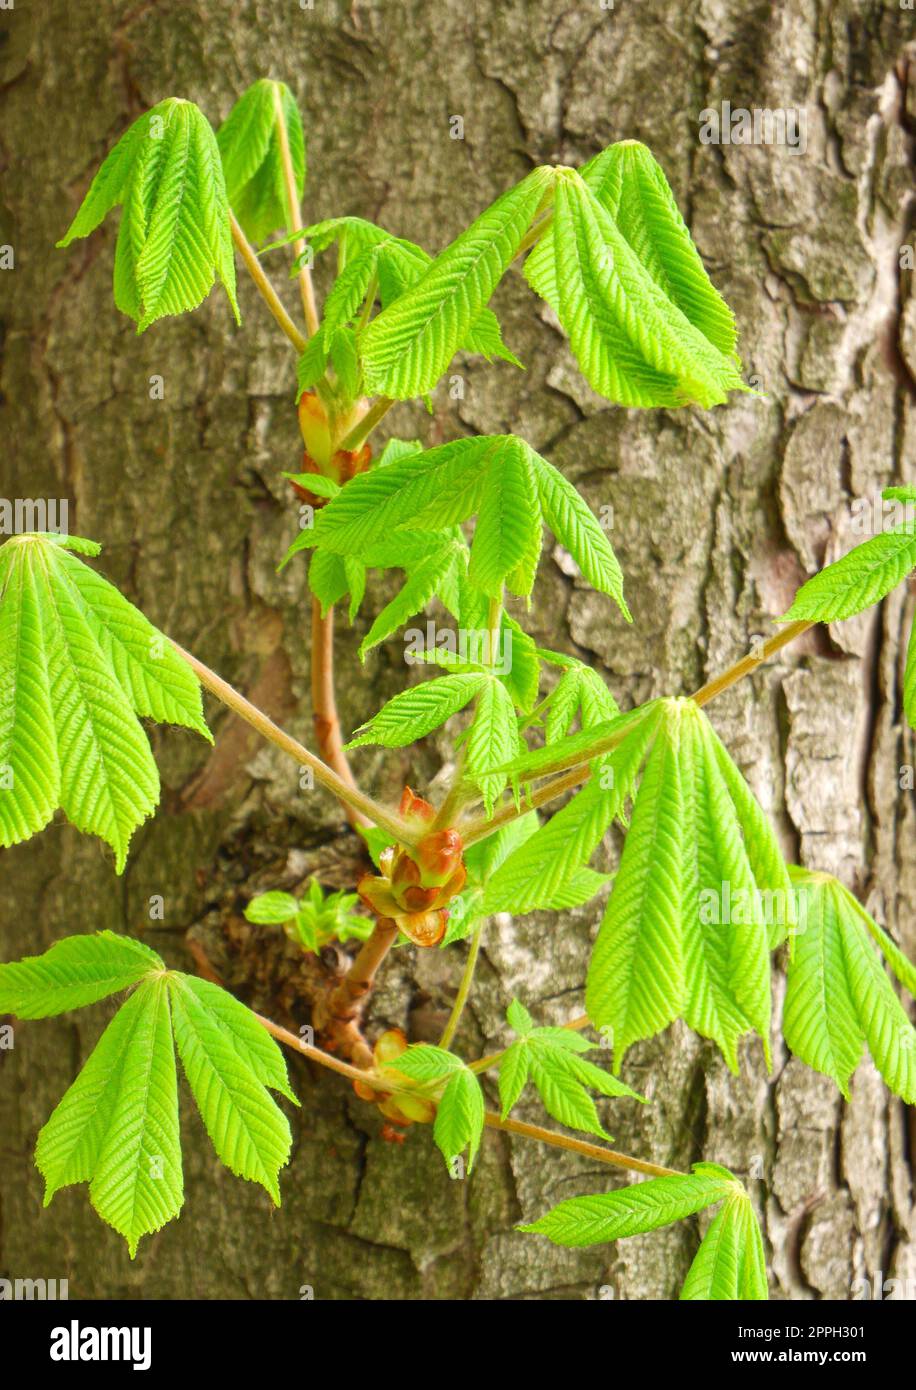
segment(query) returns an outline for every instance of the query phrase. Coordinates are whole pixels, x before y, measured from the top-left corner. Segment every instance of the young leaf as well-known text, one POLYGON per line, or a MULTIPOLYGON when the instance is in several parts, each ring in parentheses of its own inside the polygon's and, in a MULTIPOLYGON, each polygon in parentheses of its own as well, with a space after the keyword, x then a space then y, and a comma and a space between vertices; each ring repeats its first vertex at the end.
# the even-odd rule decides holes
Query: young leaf
POLYGON ((276 925, 286 923, 297 916, 300 907, 297 899, 287 892, 271 891, 256 896, 245 906, 244 913, 247 920, 257 925, 276 925))
POLYGON ((403 400, 432 391, 457 350, 463 345, 515 253, 555 175, 551 168, 538 168, 500 198, 432 262, 420 279, 365 328, 359 341, 368 392, 403 400))
POLYGON ((535 290, 549 301, 569 336, 570 345, 590 386, 608 399, 630 407, 676 407, 694 402, 706 408, 726 401, 729 391, 745 389, 731 356, 721 353, 690 321, 640 261, 613 219, 582 177, 573 170, 558 171, 552 224, 544 239, 552 247, 553 263, 546 262, 546 251, 526 264, 526 275, 535 290))
POLYGON ((71 553, 69 549, 97 550, 92 543, 32 534, 11 539, 0 551, 0 763, 11 771, 0 783, 0 844, 11 846, 44 829, 59 806, 79 829, 97 834, 114 848, 118 873, 123 870, 131 834, 159 802, 159 774, 137 715, 190 727, 208 738, 197 679, 160 633, 115 589, 71 553))
POLYGON ((916 729, 916 619, 914 619, 909 638, 903 684, 902 696, 905 716, 911 728, 916 729))
POLYGON ((305 183, 305 145, 300 115, 295 99, 285 83, 259 78, 236 102, 216 135, 229 202, 247 236, 257 243, 277 228, 289 225, 295 210, 289 208, 277 123, 277 96, 280 101, 294 173, 297 201, 301 200, 305 183))
POLYGON ((359 647, 359 657, 363 660, 370 650, 385 640, 425 607, 443 589, 464 552, 463 546, 451 540, 435 547, 423 560, 408 569, 408 578, 396 596, 379 613, 359 647))
POLYGON ((394 697, 369 721, 358 729, 355 736, 346 746, 350 749, 368 744, 380 744, 387 747, 404 747, 423 737, 467 705, 489 680, 486 675, 470 673, 445 676, 411 688, 394 697))
MULTIPOLYGON (((65 1181, 88 1180, 90 1201, 100 1216, 126 1239, 131 1259, 135 1256, 140 1237, 157 1230, 180 1211, 183 1192, 176 1071, 170 1024, 169 995, 164 976, 141 983, 121 1011, 136 1013, 125 1047, 114 1060, 119 1038, 109 1039, 107 1029, 96 1051, 107 1043, 103 1056, 104 1070, 111 1068, 103 1094, 97 1098, 87 1134, 82 1135, 81 1154, 88 1149, 94 1161, 92 1171, 65 1181)), ((64 1112, 69 1092, 39 1136, 36 1160, 47 1181, 45 1205, 61 1182, 53 1175, 68 1128, 87 1122, 86 1094, 76 1114, 64 1112)))
POLYGON ((642 266, 688 320, 726 357, 735 353, 736 333, 733 313, 711 283, 663 171, 649 149, 638 141, 625 140, 608 147, 581 169, 582 178, 608 212, 642 266))
MULTIPOLYGON (((916 567, 916 519, 907 519, 902 525, 874 536, 816 574, 799 590, 791 607, 780 621, 834 622, 854 616, 880 601, 916 567)), ((885 490, 882 496, 886 498, 892 490, 885 490)))
POLYGON ((278 1179, 279 1169, 287 1164, 293 1141, 289 1124, 226 1027, 225 1016, 211 1010, 207 996, 192 988, 184 977, 172 974, 169 978, 175 1039, 186 1075, 217 1156, 235 1174, 261 1184, 279 1207, 280 1199, 278 1179))
POLYGON ((833 1078, 848 1100, 850 1079, 859 1063, 866 1042, 876 1066, 890 1089, 910 1104, 916 1103, 916 1034, 868 937, 880 931, 849 892, 829 875, 792 868, 792 881, 800 890, 805 915, 789 965, 783 1029, 788 1047, 812 1068, 833 1078))
POLYGON ((608 1193, 569 1199, 561 1203, 536 1222, 521 1226, 521 1230, 545 1235, 555 1243, 569 1247, 589 1246, 657 1229, 694 1214, 742 1190, 732 1175, 711 1165, 696 1165, 692 1174, 661 1177, 635 1183, 608 1193))
POLYGON ((490 913, 501 911, 522 913, 551 906, 575 872, 586 865, 614 819, 621 815, 628 798, 632 795, 642 762, 657 730, 661 711, 656 710, 633 726, 616 750, 602 759, 584 788, 508 858, 490 880, 483 898, 482 911, 490 913))
POLYGON ((546 743, 551 744, 565 736, 578 715, 581 719, 581 728, 585 730, 614 719, 620 714, 620 710, 599 674, 589 666, 571 657, 550 698, 545 727, 546 743))
POLYGON ((465 770, 480 786, 488 816, 492 811, 494 803, 506 786, 506 773, 491 773, 489 769, 504 765, 519 747, 518 722, 512 699, 503 682, 490 676, 480 690, 477 707, 467 736, 465 770))
POLYGON ((93 1052, 39 1134, 35 1161, 45 1179, 45 1205, 62 1186, 88 1182, 90 1199, 100 1216, 126 1237, 132 1258, 142 1235, 157 1230, 181 1209, 183 1193, 173 1032, 201 1112, 221 1159, 235 1171, 262 1183, 277 1201, 277 1171, 287 1160, 291 1143, 288 1125, 266 1089, 278 1090, 296 1104, 278 1046, 245 1006, 214 984, 166 970, 160 958, 138 942, 106 932, 58 943, 42 956, 0 966, 0 1000, 29 1017, 40 1017, 99 999, 130 984, 137 985, 103 1033, 93 1052))
POLYGON ((165 969, 160 956, 138 941, 106 930, 92 936, 74 936, 58 941, 42 954, 0 966, 0 1011, 24 1019, 43 1018, 88 1005, 137 983, 152 971, 165 969))
POLYGON ((627 621, 632 621, 623 593, 623 575, 616 557, 605 532, 600 526, 591 510, 570 483, 540 455, 530 451, 544 521, 558 540, 568 551, 591 586, 614 599, 627 621))
POLYGON ((451 1074, 438 1105, 434 1125, 434 1139, 449 1167, 467 1148, 468 1154, 467 1170, 471 1173, 479 1147, 484 1125, 485 1106, 482 1092, 476 1076, 468 1069, 463 1067, 451 1074))
MULTIPOLYGON (((519 441, 508 435, 505 447, 487 469, 483 492, 478 505, 479 517, 472 544, 468 576, 470 581, 489 597, 497 597, 510 576, 533 578, 534 570, 524 565, 526 557, 533 553, 535 570, 540 551, 542 531, 530 450, 519 447, 519 441)), ((522 592, 530 592, 530 583, 522 592)))
POLYGON ((75 219, 58 246, 65 247, 75 238, 90 235, 111 208, 120 203, 123 207, 115 258, 114 289, 116 306, 136 320, 140 333, 158 318, 196 308, 209 293, 217 276, 226 290, 237 322, 239 317, 226 187, 215 136, 203 113, 192 102, 169 98, 151 109, 130 127, 100 168, 75 219))
POLYGON ((767 1300, 768 1294, 765 1259, 761 1234, 751 1202, 745 1193, 739 1192, 728 1198, 708 1229, 686 1278, 680 1294, 680 1300, 697 1300, 734 1301, 767 1300))
POLYGON ((643 776, 619 868, 589 968, 585 1003, 594 1025, 612 1030, 616 1066, 632 1041, 654 1034, 680 1013, 695 1030, 717 1041, 731 1069, 737 1070, 737 1041, 746 1031, 757 1031, 769 1058, 770 979, 767 913, 775 910, 782 930, 794 920, 791 886, 777 849, 762 832, 763 817, 734 768, 730 781, 722 773, 722 751, 705 716, 692 701, 664 701, 659 730, 643 776))

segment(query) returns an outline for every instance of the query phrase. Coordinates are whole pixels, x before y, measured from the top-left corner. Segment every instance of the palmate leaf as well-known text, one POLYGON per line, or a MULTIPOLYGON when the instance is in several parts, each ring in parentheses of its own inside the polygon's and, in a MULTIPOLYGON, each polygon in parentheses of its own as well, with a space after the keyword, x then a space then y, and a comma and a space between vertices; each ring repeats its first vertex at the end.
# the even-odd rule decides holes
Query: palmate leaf
POLYGON ((708 1229, 682 1287, 679 1299, 687 1301, 766 1301, 768 1296, 765 1258, 760 1230, 751 1202, 745 1193, 740 1192, 728 1198, 708 1229))
POLYGON ((616 718, 620 712, 616 702, 598 672, 592 667, 576 659, 542 651, 538 653, 553 664, 562 665, 563 672, 551 696, 545 723, 545 737, 548 745, 565 736, 578 716, 583 730, 587 730, 616 718))
POLYGON ((88 1003, 132 985, 134 989, 108 1025, 89 1058, 39 1134, 35 1161, 45 1180, 45 1206, 62 1187, 88 1182, 90 1199, 99 1216, 125 1237, 132 1258, 141 1237, 157 1230, 180 1211, 183 1200, 175 1041, 205 1125, 221 1160, 235 1172, 262 1184, 278 1204, 277 1172, 288 1161, 291 1145, 290 1127, 266 1089, 275 1089, 294 1101, 280 1049, 247 1008, 216 985, 167 970, 161 958, 137 941, 106 932, 60 941, 42 956, 0 966, 0 1006, 23 1018, 48 1016, 88 1003))
POLYGON ((530 1014, 514 999, 507 1013, 508 1022, 520 1036, 506 1051, 500 1061, 499 1089, 503 1120, 507 1116, 519 1098, 527 1081, 533 1082, 548 1113, 563 1125, 610 1139, 600 1122, 593 1100, 586 1087, 608 1097, 627 1097, 643 1101, 642 1097, 621 1082, 586 1059, 583 1054, 593 1050, 593 1045, 575 1031, 566 1028, 534 1027, 530 1014))
POLYGON ((122 872, 132 831, 151 813, 159 799, 159 774, 137 715, 189 727, 211 739, 203 719, 200 688, 195 675, 162 635, 112 586, 69 551, 96 554, 99 548, 90 542, 48 535, 16 536, 0 549, 0 766, 8 771, 0 780, 0 845, 9 846, 31 837, 46 826, 59 806, 78 829, 101 836, 114 850, 118 872, 122 872))
MULTIPOLYGON (((852 617, 880 601, 916 567, 916 519, 908 517, 902 524, 872 537, 815 575, 799 590, 791 607, 780 621, 803 621, 835 622, 852 617)), ((884 499, 896 498, 903 490, 891 488, 881 493, 884 499)))
POLYGON ((443 1048, 420 1044, 410 1047, 389 1064, 398 1073, 425 1085, 445 1080, 444 1088, 432 1088, 439 1091, 433 1136, 449 1168, 466 1149, 468 1153, 468 1174, 472 1170, 484 1128, 485 1106, 482 1090, 475 1074, 457 1057, 443 1048))
POLYGON ((478 519, 470 554, 469 578, 482 592, 496 596, 503 582, 518 593, 530 592, 539 551, 541 521, 545 521, 594 587, 612 597, 630 621, 623 594, 621 570, 605 533, 573 487, 523 440, 510 436, 475 436, 401 458, 387 466, 356 476, 321 510, 312 529, 301 531, 289 553, 308 547, 320 547, 340 554, 359 555, 369 546, 391 538, 398 530, 438 529, 458 525, 476 514, 478 519))
POLYGON ((757 1031, 769 1058, 770 979, 769 968, 770 919, 775 915, 781 934, 793 928, 796 919, 793 888, 771 829, 734 768, 727 780, 720 766, 722 751, 704 714, 691 700, 663 702, 663 712, 638 792, 618 872, 590 962, 586 994, 588 1015, 597 1028, 611 1030, 617 1068, 631 1043, 663 1029, 680 1015, 697 1031, 717 1042, 732 1070, 737 1070, 737 1041, 745 1032, 757 1031))
POLYGON ((728 1171, 711 1164, 695 1164, 691 1174, 666 1176, 635 1183, 609 1193, 572 1198, 562 1202, 537 1221, 520 1227, 524 1231, 545 1235, 556 1244, 576 1248, 602 1243, 654 1230, 694 1214, 742 1191, 740 1184, 728 1171))
POLYGON ((115 259, 114 290, 116 305, 137 322, 140 333, 157 319, 196 308, 209 293, 216 277, 224 285, 237 322, 239 317, 226 187, 215 136, 203 113, 191 102, 170 98, 152 108, 129 128, 100 168, 75 219, 58 246, 65 247, 75 238, 88 236, 115 205, 123 205, 115 259))
POLYGON ((405 400, 431 391, 467 337, 515 253, 553 179, 553 169, 538 168, 501 197, 431 263, 419 280, 367 326, 360 336, 360 350, 368 392, 405 400))
MULTIPOLYGON (((732 312, 710 282, 663 171, 646 146, 634 140, 624 140, 607 148, 579 170, 583 180, 611 217, 641 265, 688 320, 725 356, 735 353, 736 331, 732 312)), ((554 274, 554 249, 549 238, 543 238, 529 256, 532 279, 546 278, 549 288, 554 274)))
POLYGON ((860 1062, 866 1042, 876 1066, 890 1089, 910 1104, 916 1102, 916 1034, 868 937, 876 941, 900 979, 911 989, 916 982, 915 969, 840 882, 827 875, 793 867, 792 880, 799 893, 799 932, 789 965, 783 1028, 788 1047, 812 1068, 833 1078, 848 1100, 850 1078, 860 1062))
POLYGON ((306 172, 305 145, 301 119, 295 99, 285 83, 260 78, 240 97, 221 126, 216 137, 224 173, 228 199, 240 224, 248 237, 257 242, 279 227, 289 225, 297 210, 289 208, 277 124, 277 103, 279 99, 288 139, 298 202, 303 196, 306 172))
POLYGON ((732 355, 725 355, 695 326, 649 269, 645 268, 609 212, 580 174, 573 170, 557 170, 552 223, 544 235, 544 250, 525 264, 526 275, 535 290, 550 303, 570 339, 570 345, 590 386, 608 399, 629 407, 676 407, 694 402, 706 408, 725 402, 731 390, 745 390, 732 355), (552 262, 545 272, 548 245, 552 251, 552 262))

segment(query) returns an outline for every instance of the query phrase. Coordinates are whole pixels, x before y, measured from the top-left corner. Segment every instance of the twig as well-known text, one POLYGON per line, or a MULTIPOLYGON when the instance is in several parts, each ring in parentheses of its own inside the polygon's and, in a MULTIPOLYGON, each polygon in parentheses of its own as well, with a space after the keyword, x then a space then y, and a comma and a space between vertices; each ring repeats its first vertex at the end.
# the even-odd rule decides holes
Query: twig
POLYGON ((481 947, 485 919, 482 919, 474 932, 468 956, 459 985, 458 991, 448 1020, 440 1040, 439 1046, 444 1049, 448 1049, 454 1037, 468 999, 481 947))
POLYGON ((300 332, 287 312, 236 218, 230 209, 230 222, 232 237, 255 284, 280 327, 300 355, 307 344, 307 340, 300 332))
MULTIPOLYGON (((283 110, 279 87, 274 85, 273 92, 281 159, 289 209, 289 232, 301 226, 301 212, 285 117, 283 110)), ((309 336, 314 336, 318 331, 319 323, 310 268, 303 259, 299 271, 299 280, 302 303, 309 336)), ((305 242, 300 238, 293 242, 294 255, 298 258, 304 256, 305 242)))
POLYGON ((417 831, 401 817, 361 791, 345 782, 341 776, 312 753, 302 744, 277 726, 272 720, 214 672, 176 643, 172 642, 173 649, 194 669, 202 685, 264 737, 295 759, 302 766, 309 768, 318 782, 335 795, 340 802, 361 812, 374 824, 387 830, 402 843, 413 845, 417 843, 417 831))
MULTIPOLYGON (((314 726, 319 751, 326 762, 349 787, 358 791, 343 745, 336 703, 334 676, 334 610, 332 605, 323 616, 320 600, 312 598, 311 648, 311 682, 314 726)), ((365 827, 373 823, 368 816, 356 807, 347 803, 344 809, 353 828, 365 827)))
POLYGON ((360 448, 374 428, 396 403, 394 400, 384 397, 379 397, 362 418, 344 438, 339 445, 341 450, 354 452, 360 448))

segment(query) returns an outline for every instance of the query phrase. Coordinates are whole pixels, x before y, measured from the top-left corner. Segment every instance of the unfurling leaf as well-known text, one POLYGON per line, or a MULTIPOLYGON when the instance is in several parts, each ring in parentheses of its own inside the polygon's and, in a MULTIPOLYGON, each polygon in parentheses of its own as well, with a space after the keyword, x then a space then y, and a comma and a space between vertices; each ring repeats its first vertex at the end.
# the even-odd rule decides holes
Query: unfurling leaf
POLYGON ((202 111, 190 102, 169 97, 136 120, 103 162, 74 220, 58 246, 66 247, 73 239, 90 235, 114 206, 123 206, 113 270, 115 305, 137 322, 140 333, 157 319, 196 308, 209 293, 216 277, 223 283, 238 322, 239 316, 227 194, 216 138, 202 111))
POLYGON ((305 184, 305 144, 300 115, 294 97, 285 83, 260 78, 241 96, 218 131, 216 138, 224 172, 229 203, 247 236, 258 243, 280 226, 288 226, 292 217, 297 215, 305 184), (296 191, 297 207, 290 210, 286 188, 277 119, 278 98, 285 123, 296 191))

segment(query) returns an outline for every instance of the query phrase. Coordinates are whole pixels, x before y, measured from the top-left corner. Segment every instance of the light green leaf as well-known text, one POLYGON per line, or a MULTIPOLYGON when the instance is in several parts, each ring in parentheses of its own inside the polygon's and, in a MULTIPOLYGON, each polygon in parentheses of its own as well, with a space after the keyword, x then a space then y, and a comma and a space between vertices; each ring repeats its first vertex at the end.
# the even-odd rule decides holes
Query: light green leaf
POLYGON ((203 719, 199 682, 163 636, 109 584, 64 548, 68 543, 34 535, 13 538, 0 551, 0 765, 9 775, 0 778, 0 845, 16 844, 43 829, 60 806, 78 828, 99 835, 114 848, 118 871, 123 870, 130 836, 156 805, 159 795, 158 772, 137 715, 190 727, 210 738, 203 719))
MULTIPOLYGON (((93 1129, 104 1119, 104 1134, 99 1134, 92 1175, 81 1173, 78 1180, 89 1180, 89 1197, 97 1213, 126 1239, 132 1259, 142 1236, 157 1230, 180 1211, 183 1196, 176 1071, 171 1032, 169 994, 164 975, 141 984, 121 1012, 136 1007, 135 1023, 118 1064, 114 1064, 105 1096, 92 1115, 93 1129)), ((65 1124, 60 1112, 67 1101, 66 1096, 39 1137, 39 1146, 61 1136, 65 1124)), ((47 1177, 37 1149, 36 1160, 47 1177)), ((84 1113, 68 1119, 84 1120, 84 1113)), ((105 1043, 107 1031, 98 1047, 105 1043)))
POLYGON ((752 1301, 768 1299, 768 1292, 764 1251, 759 1227, 749 1198, 743 1193, 737 1193, 728 1199, 709 1227, 689 1271, 680 1294, 680 1300, 752 1301))
POLYGON ((480 690, 473 720, 467 735, 465 769, 468 776, 473 778, 481 788, 487 815, 492 813, 494 803, 505 787, 507 778, 505 773, 491 774, 490 769, 506 764, 519 746, 518 723, 513 701, 504 684, 496 678, 488 677, 480 690))
POLYGON ((250 1057, 238 1046, 226 1020, 226 1013, 212 1011, 207 994, 189 987, 188 982, 180 975, 169 976, 175 1039, 183 1067, 206 1128, 219 1158, 233 1173, 263 1185, 277 1206, 280 1202, 278 1171, 287 1163, 293 1142, 288 1122, 252 1068, 250 1057))
POLYGON ((370 744, 380 744, 387 747, 404 747, 423 737, 467 705, 490 679, 484 675, 470 673, 445 676, 411 688, 394 697, 367 723, 358 729, 355 736, 346 746, 352 748, 370 744))
POLYGON ((905 716, 911 728, 916 729, 916 618, 914 620, 909 639, 904 675, 902 697, 905 716))
POLYGON ((569 664, 554 689, 547 712, 545 731, 547 744, 552 744, 567 734, 578 714, 581 718, 581 728, 586 730, 616 718, 620 713, 619 708, 598 673, 592 668, 571 658, 569 664))
POLYGON ((250 1009, 215 983, 195 977, 173 973, 170 977, 174 987, 176 980, 184 991, 193 995, 229 1040, 244 1064, 260 1084, 277 1091, 298 1106, 299 1102, 290 1087, 286 1064, 281 1049, 250 1009))
POLYGON ((597 1244, 657 1229, 693 1214, 741 1190, 736 1181, 721 1170, 650 1179, 604 1194, 574 1198, 562 1202, 539 1220, 519 1229, 548 1236, 554 1243, 574 1248, 597 1244))
POLYGON ((623 574, 607 536, 590 509, 573 486, 541 456, 529 451, 544 520, 560 543, 567 549, 584 576, 595 589, 612 597, 627 620, 632 621, 623 593, 623 574))
POLYGON ((554 256, 548 263, 546 249, 526 264, 526 274, 536 291, 549 300, 567 333, 573 351, 590 386, 608 399, 629 407, 675 407, 694 402, 706 408, 725 402, 731 390, 745 390, 732 356, 719 351, 668 296, 663 287, 642 264, 615 221, 579 173, 564 169, 557 173, 552 224, 544 237, 554 256))
POLYGON ((278 891, 270 891, 252 898, 245 908, 244 913, 247 920, 255 924, 265 925, 282 924, 295 918, 299 910, 299 902, 291 894, 278 891))
POLYGON ((481 910, 490 913, 501 911, 522 913, 550 906, 574 872, 587 864, 612 821, 621 814, 628 798, 632 795, 641 764, 660 724, 660 710, 656 709, 632 726, 618 748, 601 760, 583 789, 530 838, 510 855, 489 881, 481 910))
POLYGON ((485 1107, 483 1095, 477 1077, 468 1069, 464 1067, 452 1073, 438 1104, 433 1132, 435 1141, 448 1166, 467 1149, 468 1153, 468 1174, 473 1168, 484 1126, 485 1107))
POLYGON ((521 1095, 528 1078, 529 1062, 530 1053, 522 1039, 509 1047, 502 1056, 499 1065, 498 1084, 501 1108, 501 1118, 505 1120, 521 1095))
POLYGON ((783 1028, 788 1047, 812 1068, 833 1078, 848 1099, 850 1078, 859 1063, 866 1041, 876 1066, 890 1089, 910 1104, 916 1102, 916 1034, 869 939, 875 925, 848 891, 829 875, 792 868, 792 880, 800 891, 804 913, 789 966, 783 1028))
POLYGON ((417 282, 378 315, 361 334, 360 347, 368 392, 403 400, 432 391, 457 350, 464 344, 514 255, 555 175, 550 168, 537 169, 501 197, 431 263, 417 282))
POLYGON ((478 504, 479 516, 470 555, 468 579, 490 598, 500 596, 503 584, 511 577, 528 585, 512 591, 523 594, 529 594, 540 552, 542 530, 534 476, 529 456, 531 452, 512 436, 507 436, 504 447, 487 467, 483 492, 478 504), (533 565, 525 563, 532 554, 534 558, 533 565))
POLYGON ((407 580, 398 593, 379 613, 360 645, 359 657, 363 660, 370 650, 385 640, 425 607, 439 591, 456 562, 458 547, 453 543, 447 543, 435 549, 422 561, 410 569, 407 580))
POLYGON ((101 167, 78 214, 59 246, 91 233, 115 204, 123 204, 115 261, 114 288, 116 305, 136 320, 141 332, 158 318, 196 308, 208 294, 217 276, 227 291, 237 322, 239 318, 226 186, 215 136, 203 113, 191 102, 169 98, 150 110, 129 129, 101 167))
POLYGON ((780 621, 836 622, 854 616, 880 601, 916 567, 916 522, 911 522, 874 536, 816 574, 799 590, 791 607, 780 621))
POLYGON ((421 1083, 426 1083, 454 1073, 464 1067, 463 1061, 454 1054, 445 1049, 427 1044, 414 1044, 385 1066, 391 1066, 399 1073, 421 1083))
POLYGON ((526 841, 538 830, 538 812, 530 811, 512 821, 485 838, 475 842, 466 848, 464 858, 469 880, 474 884, 485 885, 515 849, 526 841))
POLYGON ((38 1019, 88 1005, 137 983, 152 972, 165 968, 160 956, 138 941, 106 930, 92 936, 74 936, 58 941, 42 954, 11 963, 0 964, 0 1014, 7 1013, 23 1019, 38 1019))
POLYGON ((241 226, 250 239, 259 242, 280 226, 289 226, 297 209, 289 209, 277 123, 277 97, 280 103, 286 128, 298 203, 302 199, 305 183, 305 145, 300 115, 295 100, 285 83, 259 78, 237 101, 216 136, 224 173, 229 201, 241 226))

